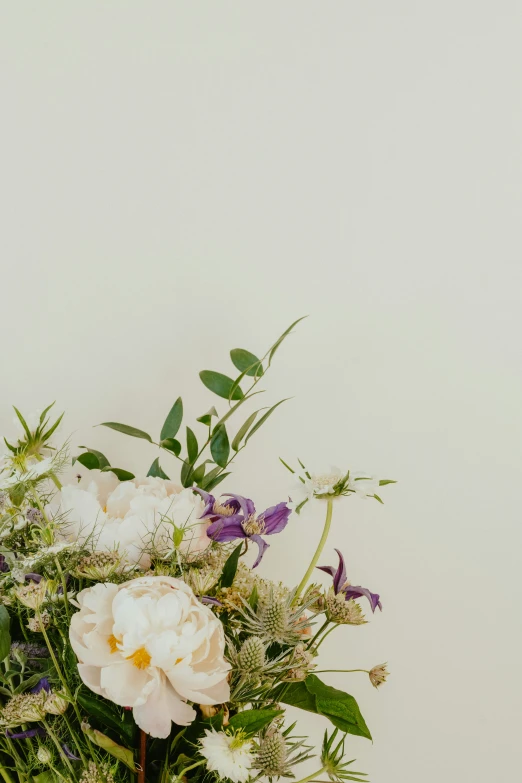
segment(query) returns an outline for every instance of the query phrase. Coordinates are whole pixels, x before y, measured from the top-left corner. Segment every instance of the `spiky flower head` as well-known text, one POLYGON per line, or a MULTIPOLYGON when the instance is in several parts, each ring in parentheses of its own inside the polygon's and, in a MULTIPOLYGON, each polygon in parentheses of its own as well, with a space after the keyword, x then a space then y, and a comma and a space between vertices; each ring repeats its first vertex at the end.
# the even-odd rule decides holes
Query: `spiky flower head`
POLYGON ((30 618, 27 624, 27 628, 33 632, 41 632, 49 627, 51 622, 51 618, 49 613, 45 609, 43 612, 30 618))
POLYGON ((286 742, 284 737, 278 730, 262 739, 255 761, 255 768, 259 770, 261 774, 270 777, 279 777, 285 774, 286 770, 287 750, 286 742))
POLYGON ((80 783, 114 783, 114 777, 108 765, 106 764, 97 764, 91 760, 85 770, 84 770, 80 779, 80 783))
POLYGON ((385 663, 380 665, 374 666, 369 672, 369 676, 371 683, 375 688, 379 688, 383 684, 385 683, 389 673, 387 669, 387 664, 385 663))
POLYGON ((340 624, 361 625, 366 623, 362 610, 359 604, 352 599, 346 600, 345 595, 341 593, 336 594, 332 587, 326 595, 325 608, 325 612, 328 620, 340 624))
POLYGON ((38 583, 32 581, 27 585, 17 588, 14 592, 17 599, 25 606, 36 611, 39 610, 42 605, 46 600, 47 582, 45 579, 41 579, 38 583))
POLYGON ((191 587, 195 594, 199 596, 206 595, 213 589, 219 580, 220 572, 216 570, 213 565, 206 563, 200 567, 191 567, 184 576, 184 581, 191 587))
POLYGON ((75 570, 76 575, 90 580, 103 582, 108 580, 121 571, 122 556, 117 551, 105 552, 100 551, 84 557, 79 562, 75 570))
POLYGON ((239 652, 239 664, 243 670, 251 672, 262 670, 266 662, 265 651, 265 645, 262 639, 256 636, 251 636, 244 641, 239 652))
POLYGON ((25 723, 41 721, 45 715, 44 701, 47 695, 43 689, 37 693, 27 693, 15 695, 8 701, 3 709, 0 713, 0 725, 9 728, 19 726, 25 723))

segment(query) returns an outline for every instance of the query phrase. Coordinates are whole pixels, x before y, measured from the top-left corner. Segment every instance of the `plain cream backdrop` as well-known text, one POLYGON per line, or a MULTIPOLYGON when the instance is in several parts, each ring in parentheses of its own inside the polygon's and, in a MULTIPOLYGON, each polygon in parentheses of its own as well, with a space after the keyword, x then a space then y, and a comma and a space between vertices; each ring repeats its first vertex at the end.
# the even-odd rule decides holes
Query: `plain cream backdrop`
MULTIPOLYGON (((153 447, 90 426, 112 418, 157 433, 173 400, 181 393, 192 421, 215 401, 196 377, 201 368, 231 371, 226 352, 237 345, 259 353, 297 316, 311 314, 281 350, 267 383, 267 401, 294 396, 254 438, 227 487, 254 497, 260 506, 284 499, 290 484, 277 456, 360 467, 401 482, 383 492, 386 505, 352 499, 339 507, 330 544, 345 551, 352 580, 381 593, 385 611, 362 629, 340 628, 325 647, 324 665, 353 668, 388 661, 393 675, 379 693, 361 675, 324 675, 329 683, 349 689, 359 700, 376 741, 349 740, 350 753, 374 783, 516 780, 520 767, 520 565, 521 371, 522 11, 518 0, 238 2, 4 2, 0 23, 1 136, 1 432, 12 434, 11 402, 29 413, 54 399, 68 413, 62 432, 108 453, 114 463, 145 471, 155 455, 153 447)), ((296 584, 314 548, 320 524, 321 507, 291 522, 265 556, 264 573, 296 584)), ((303 714, 301 724, 320 740, 324 720, 303 714)))

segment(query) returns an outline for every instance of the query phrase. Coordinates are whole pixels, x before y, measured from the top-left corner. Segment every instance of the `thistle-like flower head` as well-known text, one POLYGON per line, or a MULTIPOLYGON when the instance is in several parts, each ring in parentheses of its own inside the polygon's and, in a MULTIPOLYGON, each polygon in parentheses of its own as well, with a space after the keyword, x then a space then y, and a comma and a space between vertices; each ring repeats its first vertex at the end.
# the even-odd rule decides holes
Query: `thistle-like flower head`
POLYGON ((389 673, 387 669, 387 664, 385 663, 380 665, 374 666, 369 672, 369 676, 371 683, 375 688, 379 688, 383 684, 385 683, 389 673))

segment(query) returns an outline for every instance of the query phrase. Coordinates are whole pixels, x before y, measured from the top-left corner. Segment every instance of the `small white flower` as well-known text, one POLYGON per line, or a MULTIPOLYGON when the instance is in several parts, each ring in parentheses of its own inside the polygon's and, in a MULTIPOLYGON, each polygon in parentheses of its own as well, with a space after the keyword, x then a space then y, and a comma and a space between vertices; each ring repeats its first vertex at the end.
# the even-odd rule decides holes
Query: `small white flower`
POLYGON ((207 769, 218 773, 221 778, 228 778, 235 783, 244 783, 248 780, 253 761, 253 756, 251 752, 253 744, 251 741, 246 741, 237 735, 232 735, 207 729, 204 736, 200 741, 200 752, 207 760, 207 769))
POLYGON ((35 481, 54 469, 55 465, 55 461, 53 457, 48 457, 41 460, 32 459, 27 462, 24 469, 20 468, 11 469, 11 466, 4 467, 3 471, 0 475, 0 490, 9 489, 23 482, 35 481))
POLYGON ((305 502, 314 498, 325 498, 335 493, 334 487, 345 477, 346 473, 335 466, 331 466, 323 471, 311 474, 304 470, 296 476, 298 479, 292 492, 292 505, 296 507, 305 502))
POLYGON ((369 475, 368 473, 360 472, 350 472, 350 475, 347 487, 361 497, 373 497, 378 490, 379 486, 379 479, 369 475))

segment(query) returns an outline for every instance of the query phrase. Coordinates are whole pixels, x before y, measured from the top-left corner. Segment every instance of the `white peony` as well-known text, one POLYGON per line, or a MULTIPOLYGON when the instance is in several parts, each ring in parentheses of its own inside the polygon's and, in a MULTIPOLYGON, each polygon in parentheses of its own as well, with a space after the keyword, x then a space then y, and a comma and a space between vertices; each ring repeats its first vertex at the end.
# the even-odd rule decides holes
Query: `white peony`
POLYGON ((79 660, 78 669, 81 679, 91 690, 121 706, 132 707, 135 721, 142 730, 155 737, 167 738, 171 729, 171 721, 179 725, 189 725, 197 715, 187 701, 208 705, 224 703, 231 697, 227 679, 230 665, 224 658, 225 638, 222 624, 209 608, 198 601, 193 592, 183 581, 167 576, 138 578, 120 585, 100 583, 79 593, 76 599, 81 610, 72 617, 70 629, 70 642, 79 660))
POLYGON ((199 520, 206 507, 202 498, 191 489, 182 489, 170 481, 155 477, 137 478, 131 481, 120 482, 113 473, 94 470, 86 474, 77 484, 64 486, 61 491, 60 510, 65 520, 60 534, 67 540, 85 543, 95 551, 108 551, 117 550, 123 553, 125 562, 130 565, 136 564, 145 569, 150 566, 150 550, 153 549, 161 555, 165 556, 173 551, 174 526, 184 531, 183 539, 177 548, 187 555, 194 555, 206 549, 211 543, 206 534, 208 520, 199 520))
POLYGON ((236 734, 236 736, 213 730, 205 730, 205 735, 200 741, 200 752, 207 761, 207 769, 218 773, 221 778, 227 778, 236 783, 244 783, 249 779, 253 758, 251 751, 253 743, 236 734))

